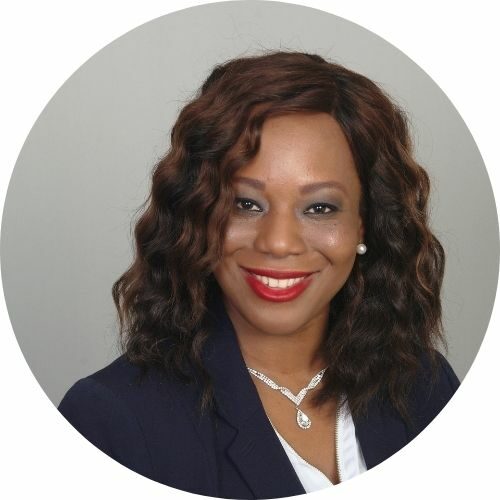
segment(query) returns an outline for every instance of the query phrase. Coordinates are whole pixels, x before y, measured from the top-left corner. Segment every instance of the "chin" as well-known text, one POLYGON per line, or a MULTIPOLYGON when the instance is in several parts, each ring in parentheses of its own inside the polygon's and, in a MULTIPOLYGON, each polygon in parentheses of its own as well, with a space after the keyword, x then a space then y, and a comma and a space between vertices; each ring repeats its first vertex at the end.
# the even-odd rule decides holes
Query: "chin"
POLYGON ((271 308, 264 306, 253 309, 246 308, 243 310, 238 310, 238 313, 255 329, 265 334, 271 335, 282 336, 291 335, 303 329, 314 317, 313 310, 309 314, 297 310, 297 307, 293 307, 292 302, 283 307, 277 309, 275 305, 271 308))

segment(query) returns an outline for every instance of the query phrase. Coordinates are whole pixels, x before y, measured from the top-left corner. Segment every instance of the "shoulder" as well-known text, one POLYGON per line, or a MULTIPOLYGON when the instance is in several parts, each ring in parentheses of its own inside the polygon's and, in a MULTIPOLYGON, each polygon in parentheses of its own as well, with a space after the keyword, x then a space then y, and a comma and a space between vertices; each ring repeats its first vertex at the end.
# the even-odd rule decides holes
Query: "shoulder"
POLYGON ((143 399, 147 398, 147 393, 160 384, 160 375, 155 371, 148 371, 147 376, 142 376, 140 368, 129 362, 125 356, 121 356, 105 367, 94 373, 79 380, 69 388, 59 406, 59 410, 66 416, 70 415, 76 417, 76 412, 83 412, 90 404, 91 408, 110 406, 124 410, 129 406, 131 410, 143 399))
POLYGON ((176 379, 167 376, 164 370, 154 366, 144 369, 130 362, 124 354, 105 367, 77 381, 69 390, 61 402, 61 405, 76 395, 83 397, 90 395, 98 396, 105 398, 119 399, 132 405, 162 393, 162 397, 167 397, 172 390, 178 391, 182 384, 176 379))
POLYGON ((460 385, 458 378, 450 364, 444 356, 436 350, 434 354, 435 358, 434 364, 429 355, 423 355, 420 359, 420 366, 417 377, 411 392, 410 401, 412 416, 419 431, 426 427, 441 411, 446 405, 452 397, 460 385))
POLYGON ((458 378, 450 364, 444 356, 438 351, 434 351, 434 363, 429 355, 422 355, 420 359, 420 366, 417 378, 417 383, 415 388, 420 395, 428 398, 433 397, 447 402, 456 391, 460 385, 458 378))
POLYGON ((140 375, 140 369, 128 361, 124 356, 120 356, 108 365, 92 374, 78 380, 69 390, 66 394, 61 403, 75 395, 84 396, 92 392, 101 393, 109 392, 110 393, 123 393, 126 388, 133 386, 134 382, 140 375))
POLYGON ((186 404, 194 398, 193 389, 166 375, 161 369, 153 367, 144 370, 128 361, 126 357, 122 355, 107 366, 96 372, 79 380, 69 388, 58 408, 64 416, 77 419, 96 409, 108 409, 114 413, 133 414, 139 417, 145 412, 155 411, 160 412, 167 407, 175 406, 182 403, 186 404))
POLYGON ((419 359, 419 366, 416 377, 408 390, 408 418, 404 418, 392 404, 386 393, 381 396, 370 401, 366 414, 354 418, 356 429, 356 434, 360 442, 366 463, 369 469, 380 463, 398 451, 414 438, 437 416, 452 397, 459 386, 459 381, 449 363, 438 351, 430 354, 422 354, 419 359), (435 363, 431 362, 434 353, 435 363))
POLYGON ((79 380, 67 391, 58 408, 61 413, 78 432, 99 449, 124 465, 148 477, 154 477, 154 466, 157 442, 171 439, 172 429, 180 436, 187 435, 191 432, 188 415, 193 411, 195 400, 189 389, 163 375, 160 370, 151 368, 142 374, 140 369, 121 356, 103 369, 79 380), (166 421, 173 422, 170 426, 165 426, 166 421))

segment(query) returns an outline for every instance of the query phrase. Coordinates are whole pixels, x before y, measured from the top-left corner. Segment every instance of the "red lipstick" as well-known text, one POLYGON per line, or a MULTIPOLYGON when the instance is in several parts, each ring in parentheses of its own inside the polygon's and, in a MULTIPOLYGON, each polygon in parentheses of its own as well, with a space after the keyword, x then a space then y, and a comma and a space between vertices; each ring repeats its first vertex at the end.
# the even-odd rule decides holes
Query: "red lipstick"
POLYGON ((271 270, 254 268, 250 268, 242 267, 247 271, 256 275, 265 276, 277 279, 284 279, 299 278, 311 275, 313 272, 297 271, 289 271, 271 270))
POLYGON ((311 272, 289 271, 267 270, 244 268, 245 272, 245 278, 250 287, 259 298, 274 302, 284 302, 293 300, 303 293, 312 281, 311 272), (298 278, 304 278, 295 284, 286 288, 272 288, 261 281, 255 276, 256 274, 260 276, 265 276, 271 278, 283 280, 298 278))

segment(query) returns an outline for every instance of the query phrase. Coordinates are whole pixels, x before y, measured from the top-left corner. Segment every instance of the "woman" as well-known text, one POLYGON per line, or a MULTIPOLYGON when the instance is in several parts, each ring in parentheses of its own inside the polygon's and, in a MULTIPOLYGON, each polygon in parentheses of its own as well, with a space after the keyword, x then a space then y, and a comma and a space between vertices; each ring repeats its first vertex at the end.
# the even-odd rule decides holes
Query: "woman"
POLYGON ((119 462, 145 476, 178 489, 216 497, 239 498, 271 498, 295 495, 337 484, 377 465, 408 443, 437 415, 459 386, 455 373, 435 348, 443 342, 440 295, 444 264, 443 249, 428 227, 427 206, 430 180, 413 158, 404 115, 371 80, 315 55, 290 52, 278 52, 236 59, 215 68, 196 97, 181 112, 171 134, 171 148, 154 170, 151 194, 135 229, 136 251, 134 263, 113 287, 125 354, 103 370, 74 384, 58 409, 88 440, 119 462))

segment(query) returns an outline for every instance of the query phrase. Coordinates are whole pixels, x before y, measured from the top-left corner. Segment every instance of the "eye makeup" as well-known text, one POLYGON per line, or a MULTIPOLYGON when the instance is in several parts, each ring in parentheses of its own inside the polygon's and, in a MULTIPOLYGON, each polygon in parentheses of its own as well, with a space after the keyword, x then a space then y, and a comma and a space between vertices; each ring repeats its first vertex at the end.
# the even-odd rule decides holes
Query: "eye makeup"
MULTIPOLYGON (((311 191, 323 191, 323 194, 317 193, 310 193, 299 195, 294 197, 289 193, 275 194, 277 204, 282 200, 284 205, 289 204, 296 213, 298 217, 304 216, 311 219, 319 220, 338 216, 339 213, 344 211, 344 197, 341 190, 330 183, 320 183, 311 185, 315 188, 311 191)), ((272 208, 273 202, 267 198, 264 192, 256 192, 257 188, 245 179, 243 182, 237 180, 234 192, 235 196, 233 205, 235 214, 241 216, 255 216, 265 213, 272 208), (248 184, 248 187, 239 185, 240 184, 248 184)))
POLYGON ((329 215, 334 214, 340 211, 339 207, 335 204, 328 203, 324 202, 317 202, 312 204, 308 207, 304 213, 312 215, 329 215))
POLYGON ((240 197, 235 197, 235 208, 243 212, 261 212, 263 211, 259 204, 253 199, 240 197))
MULTIPOLYGON (((331 216, 341 211, 338 203, 325 202, 321 201, 321 202, 308 203, 302 212, 304 215, 317 216, 331 216)), ((251 215, 264 212, 264 210, 259 202, 251 198, 245 197, 236 197, 234 201, 234 207, 237 212, 244 214, 249 213, 251 215)))

